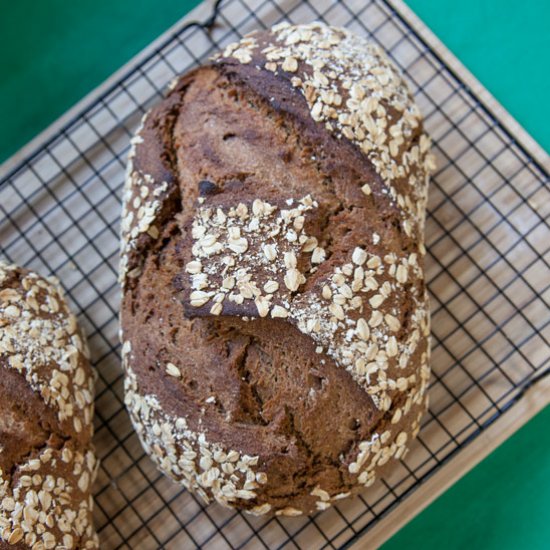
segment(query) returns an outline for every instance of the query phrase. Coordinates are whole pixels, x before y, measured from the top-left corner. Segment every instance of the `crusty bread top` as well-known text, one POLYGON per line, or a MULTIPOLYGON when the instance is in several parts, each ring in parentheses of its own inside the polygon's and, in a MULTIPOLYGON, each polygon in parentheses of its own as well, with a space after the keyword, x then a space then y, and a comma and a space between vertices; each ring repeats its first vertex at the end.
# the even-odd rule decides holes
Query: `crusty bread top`
MULTIPOLYGON (((424 225, 427 185, 426 177, 433 166, 433 158, 428 154, 430 141, 426 134, 421 133, 417 145, 409 146, 417 136, 422 124, 421 115, 398 69, 378 46, 345 29, 336 28, 317 23, 295 26, 283 23, 274 27, 269 35, 253 33, 239 42, 229 45, 217 59, 221 62, 233 58, 243 64, 259 66, 280 76, 301 91, 307 102, 312 120, 323 124, 328 131, 357 145, 373 164, 381 178, 389 196, 403 210, 404 222, 403 227, 409 236, 418 229, 415 225, 424 225)), ((368 182, 363 191, 369 194, 368 182)))
MULTIPOLYGON (((299 109, 289 97, 270 97, 271 87, 265 73, 270 71, 280 80, 287 81, 302 94, 308 105, 312 121, 322 124, 331 134, 355 144, 373 165, 382 186, 380 193, 387 195, 390 202, 397 205, 404 234, 419 244, 419 250, 423 253, 423 234, 429 173, 435 168, 433 156, 429 153, 430 139, 422 130, 422 117, 399 71, 379 47, 347 30, 316 23, 294 26, 282 23, 268 32, 254 33, 226 47, 223 53, 213 57, 217 64, 228 66, 233 60, 251 69, 240 71, 249 86, 269 100, 275 109, 297 116, 299 109)), ((149 168, 147 173, 134 166, 136 147, 144 141, 141 132, 147 117, 146 113, 132 143, 127 171, 122 229, 122 261, 120 269, 120 281, 124 285, 128 276, 134 278, 139 276, 139 248, 158 238, 163 203, 173 200, 171 188, 175 182, 169 154, 161 140, 157 143, 148 142, 147 162, 140 161, 149 168)), ((168 132, 177 114, 177 101, 174 102, 163 132, 168 132)), ((360 188, 365 195, 372 194, 371 184, 366 181, 360 188)), ((181 86, 181 79, 175 79, 171 87, 181 86)))
POLYGON ((92 504, 90 490, 96 471, 96 460, 91 447, 94 388, 92 372, 87 358, 88 352, 75 318, 68 309, 60 290, 56 285, 29 271, 0 263, 0 541, 35 548, 97 548, 97 540, 91 521, 92 504))
MULTIPOLYGON (((186 268, 191 277, 186 313, 190 316, 215 315, 286 318, 319 344, 318 353, 326 352, 349 371, 371 396, 379 408, 389 409, 387 384, 374 382, 393 357, 403 370, 421 338, 429 330, 425 294, 411 292, 411 281, 424 279, 417 255, 424 254, 423 235, 427 190, 427 177, 433 161, 428 152, 430 140, 421 130, 421 116, 398 70, 378 47, 348 31, 319 24, 296 26, 281 23, 268 34, 253 34, 228 47, 213 59, 221 65, 236 61, 241 64, 270 71, 300 91, 307 102, 312 120, 340 139, 347 139, 363 152, 375 168, 383 187, 378 190, 396 205, 404 235, 414 242, 413 250, 407 250, 409 242, 403 242, 403 251, 377 252, 376 233, 371 236, 372 242, 359 242, 345 263, 333 264, 332 273, 317 273, 317 265, 325 262, 327 254, 314 237, 306 233, 308 213, 319 206, 313 197, 282 197, 277 206, 256 197, 250 205, 237 200, 227 209, 227 198, 214 189, 204 189, 199 197, 192 228, 192 257, 186 268), (401 330, 402 303, 411 296, 416 305, 408 338, 396 338, 401 330), (369 311, 364 309, 361 296, 368 292, 369 311), (309 273, 310 283, 305 287, 306 275, 299 269, 305 267, 309 273), (310 252, 309 261, 302 258, 310 252)), ((410 382, 399 378, 389 383, 390 389, 407 387, 410 382)), ((373 191, 366 181, 360 189, 367 195, 373 191)))
POLYGON ((408 442, 418 432, 429 375, 429 314, 423 272, 423 233, 428 173, 432 164, 418 111, 399 74, 378 48, 343 30, 312 24, 254 34, 231 46, 209 64, 178 79, 164 101, 148 114, 133 141, 124 196, 121 279, 124 289, 122 323, 127 381, 127 404, 145 446, 162 469, 206 495, 262 514, 271 509, 290 515, 326 506, 361 485, 371 485, 377 472, 392 457, 403 457, 408 442), (240 471, 211 462, 213 445, 220 456, 248 457, 240 471), (180 462, 182 444, 189 455, 180 462))

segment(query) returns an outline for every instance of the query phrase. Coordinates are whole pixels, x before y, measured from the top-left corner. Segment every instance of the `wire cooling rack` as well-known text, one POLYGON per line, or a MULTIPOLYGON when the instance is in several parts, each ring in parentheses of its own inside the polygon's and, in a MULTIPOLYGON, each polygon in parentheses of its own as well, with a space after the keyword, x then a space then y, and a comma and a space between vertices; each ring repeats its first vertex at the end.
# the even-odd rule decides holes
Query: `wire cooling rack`
POLYGON ((227 0, 217 4, 205 24, 180 24, 151 51, 7 174, 0 183, 0 256, 60 279, 87 334, 98 374, 95 442, 102 463, 95 489, 96 525, 104 549, 209 548, 314 548, 347 546, 403 501, 517 401, 527 386, 549 371, 550 241, 549 237, 550 193, 548 174, 388 1, 323 1, 227 0), (117 282, 120 200, 129 141, 143 112, 158 101, 171 78, 204 60, 214 51, 255 28, 270 26, 284 18, 296 23, 319 19, 349 28, 380 43, 403 70, 426 118, 426 125, 433 138, 438 167, 432 181, 427 224, 427 279, 432 296, 433 342, 431 405, 418 439, 406 459, 396 464, 390 474, 362 495, 310 518, 254 518, 214 505, 208 506, 157 472, 141 447, 124 410, 117 323, 119 292, 117 282))

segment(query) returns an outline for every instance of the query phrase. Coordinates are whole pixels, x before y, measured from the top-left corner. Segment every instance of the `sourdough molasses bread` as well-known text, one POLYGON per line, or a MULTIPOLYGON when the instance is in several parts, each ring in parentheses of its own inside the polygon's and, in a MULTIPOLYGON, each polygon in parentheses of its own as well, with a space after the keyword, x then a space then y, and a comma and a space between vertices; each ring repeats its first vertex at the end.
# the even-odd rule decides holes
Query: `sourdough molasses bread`
POLYGON ((0 549, 8 549, 98 548, 98 541, 92 525, 92 507, 91 486, 96 473, 96 459, 91 445, 94 385, 91 368, 87 359, 87 346, 78 328, 76 319, 70 312, 59 289, 52 283, 29 271, 0 263, 0 549))
POLYGON ((429 316, 423 272, 423 235, 428 175, 432 163, 418 110, 399 73, 378 48, 344 30, 313 24, 294 27, 281 25, 269 31, 253 34, 175 82, 166 98, 146 116, 132 144, 124 200, 121 273, 123 358, 126 370, 126 404, 143 445, 161 470, 204 497, 257 514, 272 512, 289 516, 322 509, 372 483, 389 459, 403 457, 411 439, 416 436, 427 401, 429 316))

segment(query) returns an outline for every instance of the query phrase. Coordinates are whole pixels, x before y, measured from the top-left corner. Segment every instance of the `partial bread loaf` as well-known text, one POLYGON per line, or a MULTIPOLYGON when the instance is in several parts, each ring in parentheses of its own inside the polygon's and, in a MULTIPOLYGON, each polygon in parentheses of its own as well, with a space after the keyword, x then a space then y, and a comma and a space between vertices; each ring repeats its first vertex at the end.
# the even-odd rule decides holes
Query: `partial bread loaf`
POLYGON ((257 514, 272 512, 289 516, 319 510, 373 482, 389 459, 403 457, 427 406, 429 313, 423 270, 423 238, 428 176, 433 163, 417 107, 396 68, 378 47, 344 30, 313 24, 301 26, 280 25, 269 32, 256 33, 227 48, 211 62, 177 80, 165 100, 146 116, 132 146, 124 198, 121 280, 123 285, 122 324, 123 354, 126 370, 126 404, 145 449, 163 471, 204 497, 257 514))
POLYGON ((96 459, 92 447, 94 382, 87 356, 87 348, 74 316, 69 311, 60 290, 50 282, 29 271, 0 263, 0 548, 65 549, 98 548, 97 536, 93 530, 91 486, 96 474, 96 459))

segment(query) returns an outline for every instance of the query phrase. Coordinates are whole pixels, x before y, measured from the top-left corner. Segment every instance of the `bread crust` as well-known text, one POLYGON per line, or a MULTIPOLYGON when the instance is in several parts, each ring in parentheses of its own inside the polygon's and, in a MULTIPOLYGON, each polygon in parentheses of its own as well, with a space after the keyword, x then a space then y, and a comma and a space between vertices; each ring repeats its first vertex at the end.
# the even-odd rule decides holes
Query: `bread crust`
POLYGON ((260 32, 232 45, 206 65, 178 79, 167 97, 147 115, 133 142, 124 197, 121 275, 123 288, 122 331, 127 407, 145 448, 162 470, 205 498, 252 512, 292 515, 319 510, 373 482, 391 458, 403 457, 427 406, 429 313, 423 271, 423 234, 428 175, 433 163, 418 111, 399 73, 380 50, 346 31, 314 24, 260 32))
POLYGON ((94 381, 85 340, 57 285, 31 272, 15 266, 0 263, 0 548, 98 548, 98 540, 93 528, 91 487, 97 471, 97 463, 92 446, 94 381))

